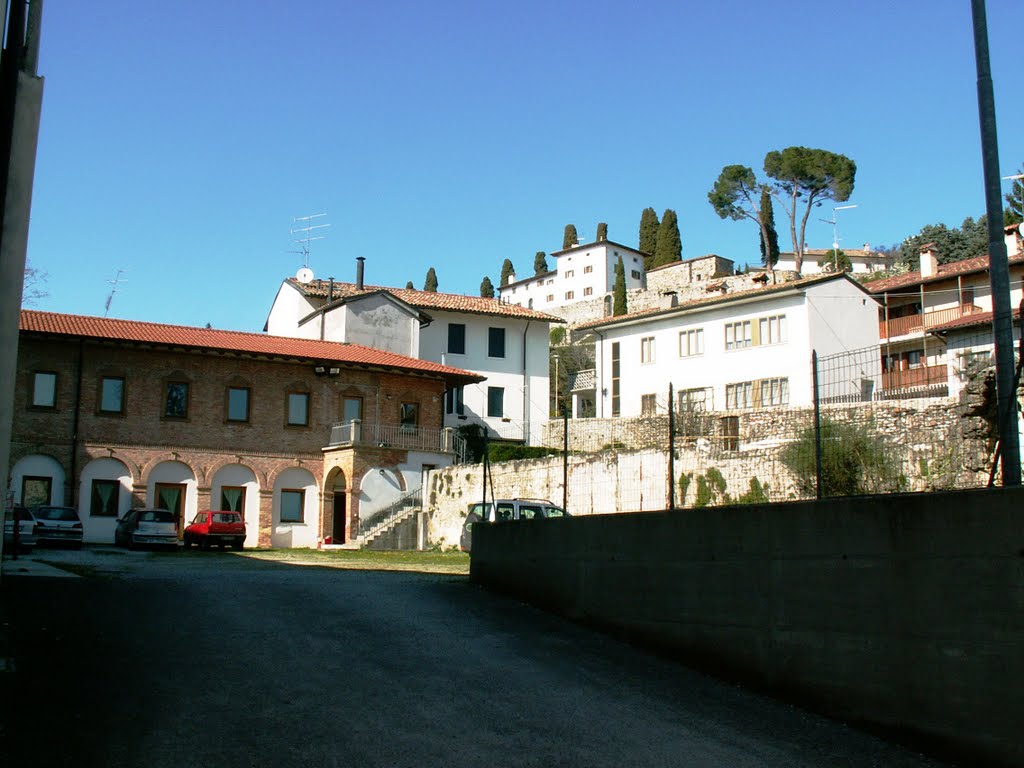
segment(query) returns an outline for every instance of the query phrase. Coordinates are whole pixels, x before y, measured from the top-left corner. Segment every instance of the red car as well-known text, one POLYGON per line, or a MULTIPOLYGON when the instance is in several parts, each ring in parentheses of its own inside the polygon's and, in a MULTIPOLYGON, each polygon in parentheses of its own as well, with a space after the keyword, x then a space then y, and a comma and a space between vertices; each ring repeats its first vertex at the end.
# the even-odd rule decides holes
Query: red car
POLYGON ((186 549, 194 545, 207 549, 215 545, 222 547, 229 544, 235 549, 242 550, 246 533, 244 520, 239 512, 227 511, 204 511, 198 513, 190 524, 185 529, 183 536, 183 542, 186 549))

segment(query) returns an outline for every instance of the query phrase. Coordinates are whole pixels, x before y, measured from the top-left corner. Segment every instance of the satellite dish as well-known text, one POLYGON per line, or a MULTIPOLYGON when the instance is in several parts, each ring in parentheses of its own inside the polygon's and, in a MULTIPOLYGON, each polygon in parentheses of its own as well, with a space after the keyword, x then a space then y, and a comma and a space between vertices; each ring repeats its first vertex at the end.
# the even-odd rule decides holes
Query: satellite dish
POLYGON ((313 271, 307 267, 303 267, 298 270, 295 279, 300 283, 306 284, 312 281, 314 277, 313 271))

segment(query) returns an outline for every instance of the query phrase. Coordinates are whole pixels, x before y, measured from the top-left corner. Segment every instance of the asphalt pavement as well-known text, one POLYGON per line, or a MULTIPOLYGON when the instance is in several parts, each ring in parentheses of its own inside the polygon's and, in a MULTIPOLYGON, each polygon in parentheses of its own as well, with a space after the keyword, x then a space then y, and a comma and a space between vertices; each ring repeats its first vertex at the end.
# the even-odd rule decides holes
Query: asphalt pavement
POLYGON ((58 551, 38 560, 78 578, 5 570, 0 593, 10 664, 1 673, 0 763, 7 768, 26 766, 168 766, 468 766, 597 767, 670 766, 939 768, 942 764, 857 730, 705 676, 666 659, 470 584, 465 577, 298 567, 252 560, 229 553, 155 553, 86 548, 83 552, 58 551))

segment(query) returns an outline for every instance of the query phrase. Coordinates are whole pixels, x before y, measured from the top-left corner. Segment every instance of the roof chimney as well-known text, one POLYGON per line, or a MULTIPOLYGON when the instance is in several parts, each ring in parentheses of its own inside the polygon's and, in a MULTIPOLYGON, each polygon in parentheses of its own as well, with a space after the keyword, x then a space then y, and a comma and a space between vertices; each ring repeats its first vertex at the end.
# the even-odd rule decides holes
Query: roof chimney
POLYGON ((332 275, 329 279, 327 302, 329 304, 333 301, 334 287, 334 278, 332 275))
POLYGON ((357 257, 356 280, 356 289, 361 292, 364 288, 364 265, 365 257, 357 257))
POLYGON ((1004 227, 1004 237, 1006 248, 1008 258, 1019 255, 1021 251, 1020 244, 1021 246, 1021 224, 1008 225, 1004 227))
POLYGON ((926 243, 920 247, 920 273, 922 278, 932 277, 938 274, 938 256, 935 243, 926 243))
POLYGON ((678 306, 678 294, 674 291, 667 291, 662 293, 661 302, 661 308, 674 308, 678 306))

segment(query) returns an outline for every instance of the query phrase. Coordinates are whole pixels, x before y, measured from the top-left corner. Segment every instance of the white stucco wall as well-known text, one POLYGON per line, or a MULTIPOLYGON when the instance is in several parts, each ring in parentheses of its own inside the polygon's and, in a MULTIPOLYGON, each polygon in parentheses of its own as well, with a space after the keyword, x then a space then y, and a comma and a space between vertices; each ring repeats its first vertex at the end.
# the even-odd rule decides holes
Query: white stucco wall
POLYGON ((305 469, 294 467, 282 471, 276 480, 273 491, 272 514, 271 546, 283 548, 316 548, 318 541, 320 495, 313 475, 305 469), (294 523, 281 521, 281 489, 304 491, 303 521, 294 523))
POLYGON ((179 524, 179 534, 193 518, 197 510, 197 482, 191 469, 182 462, 168 461, 159 463, 151 470, 147 479, 146 506, 151 508, 157 506, 157 502, 155 490, 157 484, 182 484, 186 487, 179 524))
POLYGON ((26 476, 33 477, 49 477, 51 481, 51 495, 49 503, 56 505, 63 505, 65 500, 65 474, 61 464, 51 457, 43 455, 29 455, 16 462, 10 473, 9 487, 14 503, 23 504, 22 493, 23 480, 26 476))
POLYGON ((272 335, 286 336, 306 338, 319 338, 319 325, 314 331, 310 329, 309 324, 299 333, 298 321, 313 311, 314 307, 310 301, 301 295, 299 291, 291 284, 287 282, 282 282, 271 308, 267 321, 267 332, 272 335))
POLYGON ((359 344, 411 357, 418 357, 418 335, 419 323, 417 317, 382 294, 378 294, 349 302, 328 313, 325 339, 359 344))
POLYGON ((245 494, 243 516, 246 527, 245 547, 258 547, 259 531, 259 483, 254 473, 249 467, 238 464, 224 466, 214 475, 210 488, 210 504, 213 509, 219 509, 223 487, 245 487, 245 494))
POLYGON ((90 461, 83 469, 80 477, 79 494, 79 512, 83 525, 83 541, 88 542, 112 543, 117 519, 123 516, 131 507, 132 477, 126 465, 116 459, 104 458, 90 461), (120 484, 116 517, 102 516, 94 516, 91 509, 93 480, 117 480, 120 484))
POLYGON ((806 289, 809 336, 807 354, 812 350, 817 352, 819 357, 871 347, 877 347, 879 343, 878 302, 856 285, 846 279, 811 286, 806 289))

